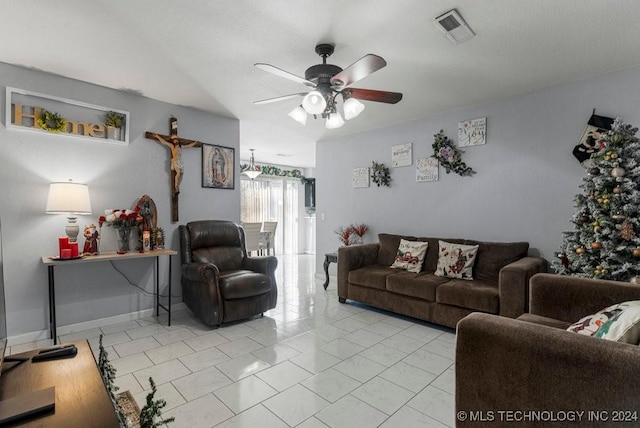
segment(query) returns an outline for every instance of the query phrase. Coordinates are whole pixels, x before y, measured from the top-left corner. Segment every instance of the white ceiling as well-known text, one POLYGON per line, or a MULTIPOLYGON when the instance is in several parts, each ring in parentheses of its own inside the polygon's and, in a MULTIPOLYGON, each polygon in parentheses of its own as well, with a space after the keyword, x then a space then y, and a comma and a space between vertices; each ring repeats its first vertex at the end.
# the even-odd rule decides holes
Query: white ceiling
POLYGON ((256 161, 304 167, 315 166, 315 142, 421 118, 456 107, 514 95, 640 64, 640 2, 636 0, 379 0, 58 0, 0 0, 0 61, 34 68, 113 88, 131 90, 154 99, 197 108, 240 120, 241 159, 249 158, 249 148, 256 148, 256 161), (327 61, 345 68, 366 54, 374 53, 386 58, 388 66, 358 82, 357 87, 405 93, 402 101, 395 105, 367 102, 365 112, 338 130, 325 130, 322 121, 310 119, 305 128, 286 116, 299 100, 256 106, 253 101, 304 91, 306 87, 254 68, 255 62, 266 62, 303 77, 307 67, 322 62, 313 49, 320 42, 336 44, 336 53, 327 61), (477 36, 459 45, 452 44, 433 23, 433 18, 456 7, 477 36))

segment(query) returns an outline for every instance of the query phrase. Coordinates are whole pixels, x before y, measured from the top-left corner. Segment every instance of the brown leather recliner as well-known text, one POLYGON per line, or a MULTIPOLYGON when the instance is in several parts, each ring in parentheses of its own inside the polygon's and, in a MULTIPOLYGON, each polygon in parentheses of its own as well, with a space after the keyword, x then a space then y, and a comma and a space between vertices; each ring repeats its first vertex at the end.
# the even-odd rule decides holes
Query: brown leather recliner
POLYGON ((275 270, 277 266, 277 260, 275 256, 247 257, 244 232, 242 227, 230 221, 216 220, 190 222, 186 225, 179 226, 179 231, 181 250, 181 281, 184 302, 197 317, 209 326, 218 326, 223 323, 252 317, 275 307, 277 299, 277 288, 275 278, 275 270))

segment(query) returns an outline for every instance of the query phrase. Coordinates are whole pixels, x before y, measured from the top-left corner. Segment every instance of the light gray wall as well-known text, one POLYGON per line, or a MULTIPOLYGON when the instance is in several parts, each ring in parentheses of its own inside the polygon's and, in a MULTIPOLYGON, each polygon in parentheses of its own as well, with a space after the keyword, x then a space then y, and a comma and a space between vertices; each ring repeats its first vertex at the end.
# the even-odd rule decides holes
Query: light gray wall
MULTIPOLYGON (((183 149, 182 156, 185 165, 180 197, 180 223, 171 223, 170 208, 170 169, 168 148, 144 137, 145 130, 168 134, 168 119, 172 114, 179 119, 179 136, 239 149, 239 121, 193 109, 164 103, 126 92, 114 90, 36 71, 0 63, 0 82, 2 93, 2 122, 5 126, 5 87, 9 86, 130 112, 130 145, 122 146, 47 134, 9 130, 0 126, 0 214, 3 226, 5 286, 8 311, 7 322, 10 337, 48 329, 47 270, 41 261, 41 256, 57 254, 57 236, 64 236, 65 216, 43 214, 50 182, 70 179, 89 185, 93 216, 79 216, 81 231, 85 224, 97 222, 97 218, 107 208, 132 208, 142 194, 148 194, 157 205, 159 226, 165 229, 168 248, 179 250, 177 226, 193 220, 206 219, 224 219, 240 221, 239 163, 236 159, 235 190, 201 188, 201 150, 197 148, 183 149)), ((55 268, 58 326, 65 325, 152 308, 153 298, 137 291, 108 263, 93 263, 88 265, 55 268)), ((151 292, 154 272, 152 261, 121 261, 114 263, 130 280, 151 292)), ((173 302, 181 302, 179 257, 173 257, 173 302)), ((115 251, 115 232, 104 226, 101 250, 115 251)), ((167 262, 161 261, 161 283, 167 283, 167 262)), ((79 239, 81 249, 84 241, 79 239)))
POLYGON ((316 180, 318 197, 316 272, 321 272, 325 253, 335 250, 340 245, 333 231, 338 227, 362 221, 371 227, 364 242, 377 242, 377 234, 381 232, 423 236, 456 237, 492 241, 529 241, 532 253, 551 260, 562 240, 562 231, 574 229, 568 220, 573 212, 573 201, 585 171, 571 153, 595 107, 600 115, 620 118, 636 126, 640 125, 640 68, 633 68, 564 85, 543 89, 511 98, 465 107, 404 124, 338 139, 319 142, 317 146, 316 180), (466 148, 462 159, 478 173, 470 178, 447 173, 440 167, 440 181, 415 183, 415 159, 432 155, 433 135, 443 128, 445 134, 457 142, 457 122, 479 117, 487 117, 487 145, 466 148), (392 145, 413 142, 413 166, 391 169, 392 187, 351 188, 351 174, 354 167, 369 167, 373 160, 390 166, 392 145))

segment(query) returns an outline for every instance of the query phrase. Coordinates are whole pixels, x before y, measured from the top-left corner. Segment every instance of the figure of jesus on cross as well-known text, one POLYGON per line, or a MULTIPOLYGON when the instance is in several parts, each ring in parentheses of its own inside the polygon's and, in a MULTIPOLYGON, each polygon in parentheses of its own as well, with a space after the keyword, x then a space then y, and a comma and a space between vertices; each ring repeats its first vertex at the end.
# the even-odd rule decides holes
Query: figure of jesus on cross
POLYGON ((198 141, 179 138, 177 134, 177 119, 171 116, 170 121, 170 135, 166 136, 150 132, 145 132, 145 137, 159 142, 169 148, 171 155, 172 188, 172 221, 179 221, 178 210, 178 196, 180 192, 180 184, 182 180, 184 168, 184 164, 181 157, 181 152, 182 148, 199 147, 203 144, 198 141))

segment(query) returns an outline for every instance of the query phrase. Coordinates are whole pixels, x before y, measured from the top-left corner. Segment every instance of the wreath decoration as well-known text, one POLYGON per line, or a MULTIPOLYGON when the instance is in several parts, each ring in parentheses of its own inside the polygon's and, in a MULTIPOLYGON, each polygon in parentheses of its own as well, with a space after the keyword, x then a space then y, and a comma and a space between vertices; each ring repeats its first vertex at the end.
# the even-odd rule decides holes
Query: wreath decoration
POLYGON ((384 166, 384 164, 373 161, 371 171, 371 178, 375 184, 379 187, 382 185, 390 187, 390 183, 391 179, 390 175, 390 171, 388 167, 384 166))
POLYGON ((36 122, 39 127, 44 130, 51 132, 57 133, 65 130, 67 123, 66 119, 60 116, 60 114, 43 109, 40 116, 36 122))
POLYGON ((435 139, 432 145, 434 152, 432 157, 436 158, 445 169, 447 174, 453 172, 463 176, 470 176, 476 173, 471 167, 467 166, 465 162, 462 161, 462 152, 454 147, 452 142, 448 137, 444 135, 443 130, 434 135, 435 139))

